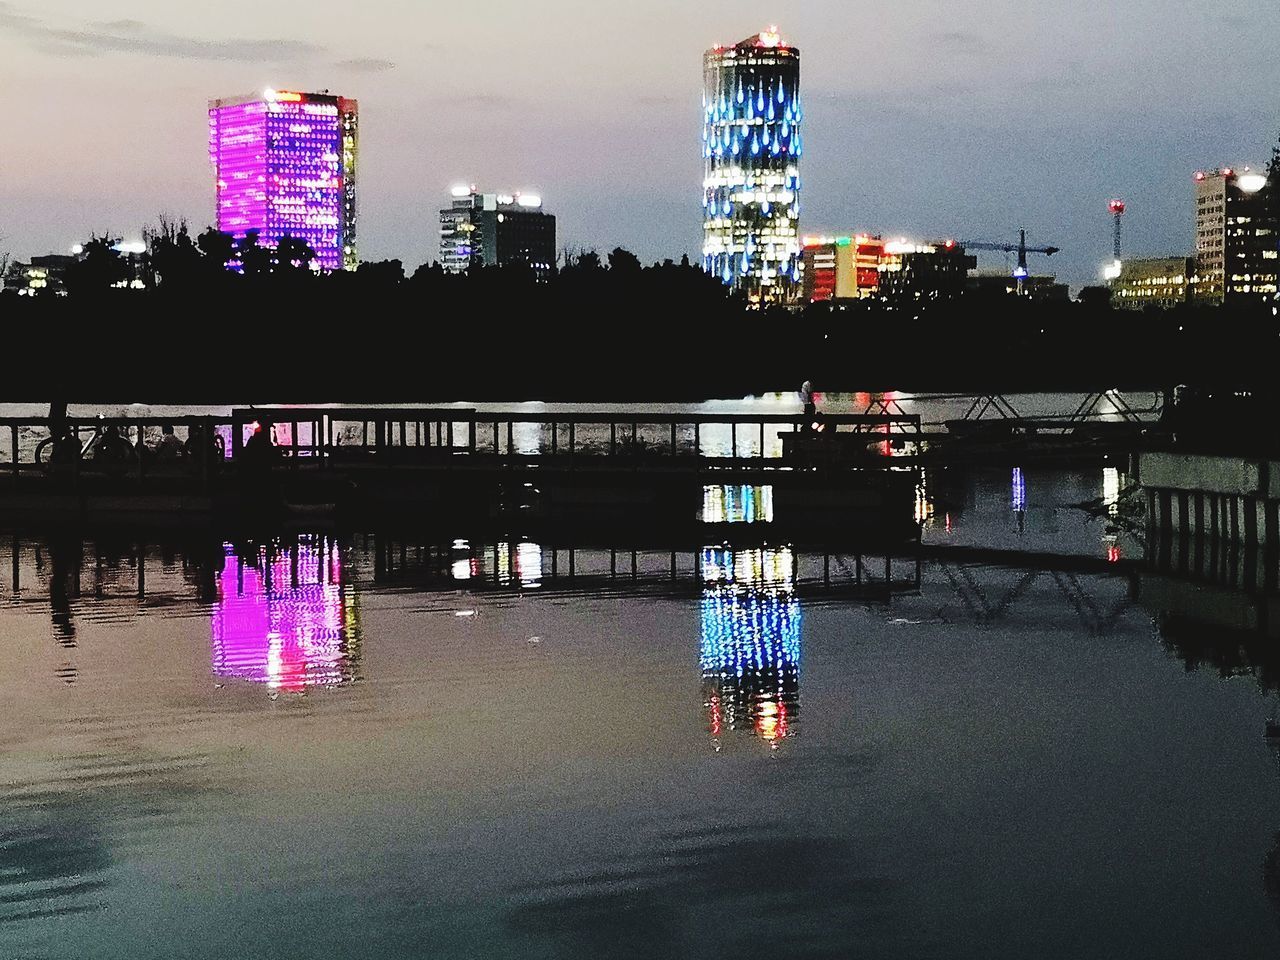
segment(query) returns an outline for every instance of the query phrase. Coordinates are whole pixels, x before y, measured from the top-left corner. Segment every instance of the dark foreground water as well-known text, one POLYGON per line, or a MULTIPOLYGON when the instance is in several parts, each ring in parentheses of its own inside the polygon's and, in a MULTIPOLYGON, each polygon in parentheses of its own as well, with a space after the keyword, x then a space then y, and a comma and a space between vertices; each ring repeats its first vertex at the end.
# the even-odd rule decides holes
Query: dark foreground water
MULTIPOLYGON (((924 562, 776 544, 637 555, 570 551, 520 541, 424 543, 383 537, 306 535, 272 544, 206 542, 165 545, 0 537, 0 958, 576 957, 1269 957, 1280 948, 1280 771, 1262 732, 1274 702, 1246 667, 1233 680, 1200 663, 1219 637, 1206 628, 1193 657, 1142 601, 1144 571, 1119 564, 976 565, 938 555, 924 562)), ((1109 493, 1116 479, 1090 474, 1021 478, 992 472, 922 504, 926 544, 1062 545, 1066 554, 1124 560, 1118 540, 1064 505, 1109 493)))

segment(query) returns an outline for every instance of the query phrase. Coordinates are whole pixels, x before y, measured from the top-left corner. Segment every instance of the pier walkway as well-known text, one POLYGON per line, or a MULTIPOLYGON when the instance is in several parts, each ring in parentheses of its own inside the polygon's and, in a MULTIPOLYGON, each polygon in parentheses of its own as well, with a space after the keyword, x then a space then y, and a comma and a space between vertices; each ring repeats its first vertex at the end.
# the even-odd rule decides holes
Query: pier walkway
POLYGON ((47 420, 0 418, 0 437, 7 431, 9 456, 0 462, 0 511, 21 515, 67 512, 85 515, 188 514, 239 509, 267 494, 297 509, 339 507, 361 511, 451 510, 492 515, 498 511, 549 520, 582 513, 661 514, 692 518, 702 505, 707 487, 770 488, 757 502, 790 515, 828 516, 835 522, 878 522, 889 514, 910 519, 922 433, 919 416, 889 412, 824 416, 817 432, 798 415, 664 414, 605 411, 557 413, 440 408, 346 408, 236 409, 228 417, 72 419, 80 454, 54 456, 47 420), (273 445, 268 464, 252 464, 247 439, 262 428, 271 431, 273 445), (167 423, 185 448, 181 457, 162 458, 153 451, 167 423))

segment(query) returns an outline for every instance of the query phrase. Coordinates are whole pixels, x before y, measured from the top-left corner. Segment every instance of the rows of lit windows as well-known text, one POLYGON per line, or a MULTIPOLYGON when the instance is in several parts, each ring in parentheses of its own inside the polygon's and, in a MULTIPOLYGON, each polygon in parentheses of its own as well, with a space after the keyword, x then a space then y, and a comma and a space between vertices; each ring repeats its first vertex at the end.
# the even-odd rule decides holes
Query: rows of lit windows
POLYGON ((798 51, 781 45, 776 35, 766 33, 733 49, 715 49, 707 54, 702 154, 705 160, 704 195, 704 269, 753 297, 764 287, 785 279, 794 286, 801 274, 797 227, 800 187, 797 158, 803 153, 800 128, 803 117, 799 96, 798 51))
POLYGON ((343 101, 344 113, 335 102, 306 100, 306 94, 268 94, 263 100, 213 104, 210 110, 210 154, 217 173, 218 228, 239 237, 256 230, 265 245, 275 245, 287 235, 307 243, 316 252, 316 265, 329 270, 355 265, 355 149, 356 109, 354 101, 343 101))

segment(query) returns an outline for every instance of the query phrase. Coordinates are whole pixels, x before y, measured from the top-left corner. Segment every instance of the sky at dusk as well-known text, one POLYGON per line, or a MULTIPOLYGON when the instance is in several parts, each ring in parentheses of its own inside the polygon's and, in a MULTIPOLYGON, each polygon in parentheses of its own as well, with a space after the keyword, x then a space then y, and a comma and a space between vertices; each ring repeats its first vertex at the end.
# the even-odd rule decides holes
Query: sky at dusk
MULTIPOLYGON (((1192 251, 1192 174, 1196 168, 1264 162, 1280 132, 1280 6, 1269 0, 1227 5, 1179 0, 1026 0, 925 0, 875 5, 844 0, 654 0, 627 4, 606 0, 479 0, 468 5, 406 0, 284 2, 234 7, 163 0, 3 0, 0 4, 0 87, 7 107, 0 148, 0 249, 18 256, 64 250, 93 231, 135 236, 162 211, 202 227, 213 220, 213 184, 207 157, 207 100, 268 88, 334 91, 361 101, 360 239, 363 259, 401 258, 410 269, 436 257, 437 213, 455 182, 473 182, 485 190, 532 189, 558 217, 561 246, 634 249, 645 261, 701 251, 701 54, 715 42, 731 43, 774 23, 800 51, 806 114, 802 232, 867 232, 916 238, 1013 238, 1025 224, 1031 240, 1060 245, 1054 271, 1074 286, 1093 281, 1111 246, 1107 199, 1127 200, 1126 251, 1135 256, 1192 251)), ((1004 266, 998 253, 983 265, 1004 266)))

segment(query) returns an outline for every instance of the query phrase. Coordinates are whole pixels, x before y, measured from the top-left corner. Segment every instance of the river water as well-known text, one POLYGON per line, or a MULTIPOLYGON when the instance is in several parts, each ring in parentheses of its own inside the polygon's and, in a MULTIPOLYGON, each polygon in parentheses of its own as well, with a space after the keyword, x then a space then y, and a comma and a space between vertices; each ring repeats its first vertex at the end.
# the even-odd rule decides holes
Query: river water
MULTIPOLYGON (((1105 516, 1128 482, 1117 469, 1079 472, 987 471, 925 483, 918 507, 926 558, 817 553, 803 544, 709 544, 701 550, 638 554, 453 536, 431 544, 365 534, 302 534, 263 544, 204 537, 148 545, 126 538, 0 537, 0 958, 575 957, 1265 957, 1280 950, 1280 770, 1262 731, 1276 698, 1247 664, 1223 674, 1203 654, 1224 639, 1207 627, 1189 641, 1144 601, 1141 547, 1105 516), (968 546, 1010 550, 1007 562, 973 563, 968 546), (1064 555, 1020 563, 1016 551, 1064 555), (1098 520, 1076 507, 1101 502, 1098 520)), ((768 505, 743 492, 708 496, 708 510, 759 515, 768 505)))

